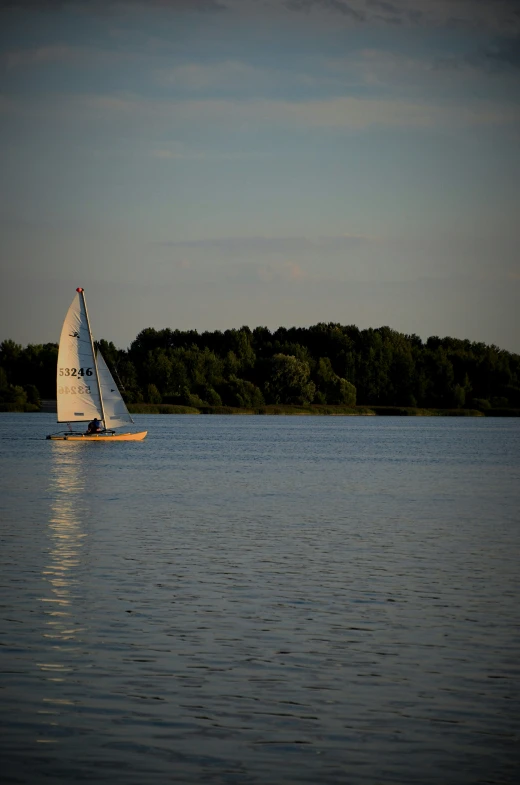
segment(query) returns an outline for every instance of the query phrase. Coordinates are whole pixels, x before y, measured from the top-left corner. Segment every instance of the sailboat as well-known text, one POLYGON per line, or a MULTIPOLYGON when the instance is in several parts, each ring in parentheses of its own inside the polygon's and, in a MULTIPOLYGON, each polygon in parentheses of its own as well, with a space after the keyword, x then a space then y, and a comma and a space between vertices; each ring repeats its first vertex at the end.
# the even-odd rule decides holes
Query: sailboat
POLYGON ((64 321, 60 337, 57 372, 57 423, 67 423, 70 430, 48 435, 46 439, 81 441, 139 441, 145 438, 147 431, 137 432, 117 433, 114 429, 134 422, 126 406, 108 367, 100 352, 95 351, 83 288, 78 287, 64 321), (95 418, 101 420, 103 427, 98 433, 85 433, 72 430, 71 423, 87 422, 95 418))

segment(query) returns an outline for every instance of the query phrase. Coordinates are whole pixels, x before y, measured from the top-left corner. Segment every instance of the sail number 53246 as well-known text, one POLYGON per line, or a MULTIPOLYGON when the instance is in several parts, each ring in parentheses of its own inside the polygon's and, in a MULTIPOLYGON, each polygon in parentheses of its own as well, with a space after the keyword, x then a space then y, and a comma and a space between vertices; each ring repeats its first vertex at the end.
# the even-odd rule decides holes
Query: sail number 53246
POLYGON ((72 368, 59 368, 59 376, 74 377, 93 376, 93 367, 88 367, 86 368, 78 368, 80 369, 72 368))

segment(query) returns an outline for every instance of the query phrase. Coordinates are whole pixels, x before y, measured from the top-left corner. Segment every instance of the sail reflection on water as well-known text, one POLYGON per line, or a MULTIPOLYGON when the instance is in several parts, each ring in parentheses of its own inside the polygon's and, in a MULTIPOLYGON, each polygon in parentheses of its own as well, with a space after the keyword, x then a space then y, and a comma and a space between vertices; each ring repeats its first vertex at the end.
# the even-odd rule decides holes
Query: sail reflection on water
POLYGON ((47 607, 45 613, 48 617, 48 628, 45 637, 63 642, 73 640, 81 630, 78 619, 80 615, 79 610, 75 605, 78 598, 77 586, 78 582, 78 571, 81 567, 83 550, 86 540, 86 533, 83 526, 85 507, 85 485, 84 476, 81 470, 82 450, 72 449, 65 442, 53 442, 52 449, 48 490, 50 499, 50 511, 48 529, 50 544, 48 561, 42 571, 42 577, 48 583, 50 590, 46 597, 41 598, 47 607))

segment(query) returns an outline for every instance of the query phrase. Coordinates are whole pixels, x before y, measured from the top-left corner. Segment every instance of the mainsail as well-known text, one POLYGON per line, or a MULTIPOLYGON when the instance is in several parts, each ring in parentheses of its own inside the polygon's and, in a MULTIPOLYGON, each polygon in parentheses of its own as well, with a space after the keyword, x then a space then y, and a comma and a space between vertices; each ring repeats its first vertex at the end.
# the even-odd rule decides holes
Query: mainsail
POLYGON ((130 415, 114 380, 100 351, 97 351, 97 358, 98 376, 101 388, 101 394, 105 416, 105 428, 115 427, 134 422, 130 415))
POLYGON ((57 372, 57 422, 74 422, 92 420, 95 416, 102 420, 102 408, 92 343, 84 301, 78 292, 67 313, 60 336, 57 372))
POLYGON ((61 333, 58 358, 57 379, 57 400, 58 422, 75 422, 91 420, 96 417, 104 422, 105 428, 117 427, 133 421, 102 355, 97 351, 97 363, 94 357, 94 350, 83 293, 82 289, 76 295, 67 313, 61 333))

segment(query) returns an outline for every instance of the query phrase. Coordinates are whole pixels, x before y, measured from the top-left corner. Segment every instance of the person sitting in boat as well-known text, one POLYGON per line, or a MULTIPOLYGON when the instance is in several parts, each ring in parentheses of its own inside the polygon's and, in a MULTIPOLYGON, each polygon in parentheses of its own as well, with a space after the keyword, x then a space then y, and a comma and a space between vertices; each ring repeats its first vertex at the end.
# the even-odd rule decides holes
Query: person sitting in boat
POLYGON ((100 421, 96 416, 88 425, 86 433, 87 434, 99 433, 102 430, 100 421))

